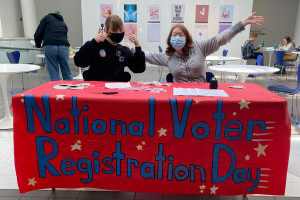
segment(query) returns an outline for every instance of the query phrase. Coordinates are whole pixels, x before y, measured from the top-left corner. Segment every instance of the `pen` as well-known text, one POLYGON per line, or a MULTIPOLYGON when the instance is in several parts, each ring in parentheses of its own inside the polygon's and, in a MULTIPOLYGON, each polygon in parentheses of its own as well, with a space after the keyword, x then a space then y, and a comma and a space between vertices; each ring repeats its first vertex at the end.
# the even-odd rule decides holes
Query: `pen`
POLYGON ((102 92, 102 94, 118 94, 118 92, 102 92))

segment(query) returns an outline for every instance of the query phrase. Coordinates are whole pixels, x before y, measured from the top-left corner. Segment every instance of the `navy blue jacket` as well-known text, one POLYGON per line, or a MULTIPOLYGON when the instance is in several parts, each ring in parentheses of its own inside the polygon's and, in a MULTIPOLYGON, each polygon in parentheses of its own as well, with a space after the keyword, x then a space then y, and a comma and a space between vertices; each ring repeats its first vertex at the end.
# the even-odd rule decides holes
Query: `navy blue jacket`
POLYGON ((43 46, 50 45, 66 46, 69 47, 70 45, 68 41, 67 34, 68 30, 67 26, 64 21, 62 16, 58 14, 54 13, 50 13, 47 15, 41 20, 39 25, 34 35, 34 39, 36 44, 36 47, 41 47, 41 43, 43 40, 43 46))

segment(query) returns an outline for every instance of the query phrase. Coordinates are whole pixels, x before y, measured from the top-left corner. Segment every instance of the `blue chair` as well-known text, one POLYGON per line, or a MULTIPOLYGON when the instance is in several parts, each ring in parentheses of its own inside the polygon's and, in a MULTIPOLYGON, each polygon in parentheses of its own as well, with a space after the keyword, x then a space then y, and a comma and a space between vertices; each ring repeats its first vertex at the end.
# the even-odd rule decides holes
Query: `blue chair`
MULTIPOLYGON (((285 51, 283 50, 274 50, 275 58, 275 65, 280 66, 278 67, 282 67, 282 69, 280 71, 281 76, 279 77, 281 77, 284 70, 286 70, 286 67, 293 66, 294 66, 294 65, 283 62, 283 60, 282 60, 285 54, 285 51)), ((287 79, 287 72, 286 74, 286 81, 287 79)))
MULTIPOLYGON (((300 88, 300 64, 298 65, 297 78, 297 85, 295 89, 292 89, 286 86, 282 85, 272 85, 267 88, 269 90, 277 93, 281 92, 287 94, 292 95, 292 114, 290 115, 293 115, 293 96, 297 94, 298 92, 299 94, 300 88)), ((295 109, 298 111, 298 108, 295 109)), ((297 104, 296 102, 296 106, 297 108, 297 104)))
MULTIPOLYGON (((13 64, 18 64, 20 59, 20 52, 18 51, 14 51, 12 52, 6 52, 7 57, 10 63, 13 64)), ((22 87, 23 91, 25 89, 24 86, 24 82, 23 73, 18 73, 22 75, 22 81, 23 89, 22 87)), ((13 88, 13 78, 12 79, 12 89, 11 94, 14 93, 13 88)), ((11 77, 13 77, 13 75, 12 73, 11 77)))
MULTIPOLYGON (((228 50, 224 49, 222 54, 225 58, 227 56, 228 50)), ((223 65, 225 65, 225 61, 223 61, 223 65)))
MULTIPOLYGON (((262 55, 258 55, 257 58, 257 65, 262 65, 263 56, 262 55)), ((254 77, 255 78, 259 76, 259 74, 249 74, 249 77, 254 77)))
MULTIPOLYGON (((14 51, 12 52, 6 52, 7 56, 8 59, 10 63, 14 64, 18 64, 20 59, 20 51, 14 51)), ((27 73, 28 73, 30 80, 31 88, 32 86, 32 85, 30 73, 38 73, 39 78, 40 82, 41 85, 41 80, 38 70, 34 70, 36 71, 28 72, 24 72, 27 73)), ((24 79, 23 74, 25 73, 18 73, 22 75, 22 82, 23 88, 21 89, 25 90, 24 83, 24 79)), ((12 89, 11 94, 14 93, 13 88, 13 81, 12 82, 12 89)), ((13 80, 13 78, 11 79, 13 80)))
MULTIPOLYGON (((213 77, 214 79, 214 74, 211 72, 206 72, 206 82, 208 82, 208 84, 213 77)), ((175 82, 173 80, 173 76, 170 72, 169 74, 167 74, 166 78, 167 82, 175 82)))
POLYGON ((86 78, 88 72, 88 68, 87 70, 83 71, 82 75, 85 82, 86 78))
POLYGON ((211 79, 215 77, 213 73, 211 72, 206 72, 206 81, 208 84, 211 80, 211 79))

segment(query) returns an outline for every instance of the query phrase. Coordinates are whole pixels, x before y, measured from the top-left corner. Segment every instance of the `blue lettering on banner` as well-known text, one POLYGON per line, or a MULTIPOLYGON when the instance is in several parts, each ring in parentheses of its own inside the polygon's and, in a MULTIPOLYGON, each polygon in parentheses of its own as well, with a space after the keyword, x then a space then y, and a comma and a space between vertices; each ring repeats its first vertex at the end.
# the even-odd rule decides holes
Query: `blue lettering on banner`
MULTIPOLYGON (((60 161, 60 165, 54 165, 54 160, 60 159, 58 143, 54 139, 44 136, 36 136, 36 143, 39 174, 40 178, 44 178, 48 176, 69 176, 81 174, 80 182, 87 184, 93 181, 95 174, 104 174, 108 175, 113 174, 117 176, 125 176, 128 178, 136 178, 137 175, 145 179, 175 181, 206 182, 206 172, 203 166, 190 163, 182 163, 176 159, 176 155, 165 154, 164 143, 158 143, 158 149, 153 162, 148 162, 133 158, 127 158, 125 153, 122 150, 120 141, 116 141, 115 151, 108 155, 104 155, 95 149, 92 150, 91 158, 86 157, 75 160, 71 158, 66 158, 60 161), (50 152, 44 145, 52 147, 50 152)), ((53 128, 59 134, 70 134, 71 127, 74 122, 74 134, 88 134, 89 130, 101 137, 102 134, 118 135, 130 137, 133 136, 143 137, 145 123, 138 121, 127 121, 112 119, 108 122, 101 119, 89 120, 88 116, 81 116, 89 110, 89 105, 84 105, 81 110, 77 105, 77 96, 72 96, 72 106, 68 108, 69 116, 63 116, 55 121, 51 117, 51 112, 49 99, 49 95, 44 95, 42 99, 43 107, 40 108, 35 100, 33 95, 25 95, 25 105, 27 121, 27 128, 29 133, 34 133, 37 121, 39 122, 45 133, 51 133, 53 128), (50 123, 53 120, 54 124, 50 123)), ((261 172, 261 168, 237 168, 235 151, 229 146, 224 144, 218 143, 213 146, 211 181, 214 184, 225 182, 232 178, 233 182, 238 184, 253 183, 252 187, 248 188, 249 192, 254 191, 257 187, 259 183, 261 172), (218 160, 224 153, 230 160, 226 166, 218 160), (221 167, 223 174, 219 174, 221 167)), ((262 131, 266 131, 266 122, 260 121, 248 120, 246 125, 245 125, 247 132, 244 131, 243 123, 238 120, 234 120, 223 123, 226 116, 223 112, 223 101, 218 99, 216 111, 211 115, 215 121, 215 140, 219 141, 224 133, 223 140, 232 141, 242 140, 244 132, 246 141, 252 141, 253 133, 254 128, 262 131)), ((210 134, 211 127, 208 123, 203 121, 193 122, 189 130, 187 124, 193 100, 189 99, 185 100, 182 113, 178 113, 178 104, 176 99, 169 99, 173 126, 173 136, 176 140, 184 138, 185 134, 190 134, 197 140, 206 140, 210 134)), ((154 137, 155 128, 155 98, 149 98, 149 128, 147 137, 154 137)))
POLYGON ((49 96, 51 95, 43 95, 42 101, 43 99, 44 110, 45 116, 43 116, 43 115, 40 108, 38 106, 36 101, 35 100, 33 95, 25 95, 24 99, 26 112, 27 124, 27 130, 30 134, 31 133, 35 132, 35 127, 33 113, 34 110, 40 122, 45 133, 50 133, 52 132, 51 121, 51 115, 49 101, 49 96))
POLYGON ((177 100, 175 99, 170 99, 170 102, 172 114, 173 123, 174 135, 175 138, 183 138, 185 131, 187 121, 189 113, 191 108, 192 102, 194 100, 190 99, 187 99, 185 103, 184 109, 182 115, 181 119, 180 121, 178 113, 177 100))

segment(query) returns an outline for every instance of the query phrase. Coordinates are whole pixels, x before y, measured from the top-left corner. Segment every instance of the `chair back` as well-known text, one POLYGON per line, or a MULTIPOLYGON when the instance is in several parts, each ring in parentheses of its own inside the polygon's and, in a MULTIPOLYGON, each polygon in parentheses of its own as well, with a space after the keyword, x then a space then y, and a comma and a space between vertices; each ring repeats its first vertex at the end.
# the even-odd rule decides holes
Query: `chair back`
POLYGON ((275 58, 276 59, 275 64, 276 64, 280 65, 285 54, 285 52, 286 51, 282 50, 277 51, 279 50, 274 50, 275 58))
POLYGON ((18 64, 20 59, 20 52, 18 51, 14 51, 12 52, 6 52, 8 58, 10 63, 14 64, 18 64))
POLYGON ((166 80, 168 82, 175 82, 173 80, 173 76, 170 72, 168 75, 167 73, 166 80))
MULTIPOLYGON (((223 52, 223 56, 226 57, 228 52, 228 50, 224 49, 223 52)), ((223 65, 225 65, 225 61, 223 61, 223 65)))
POLYGON ((257 58, 257 65, 262 65, 263 56, 262 55, 258 55, 257 58))
POLYGON ((83 71, 82 75, 84 80, 86 80, 87 75, 88 71, 89 70, 84 70, 86 71, 83 71))
POLYGON ((297 78, 297 88, 296 88, 299 92, 300 90, 300 64, 298 65, 297 78))
POLYGON ((163 51, 160 45, 158 47, 160 53, 164 52, 163 51))
POLYGON ((214 79, 214 74, 211 72, 206 72, 206 82, 209 83, 210 82, 213 77, 214 79))

